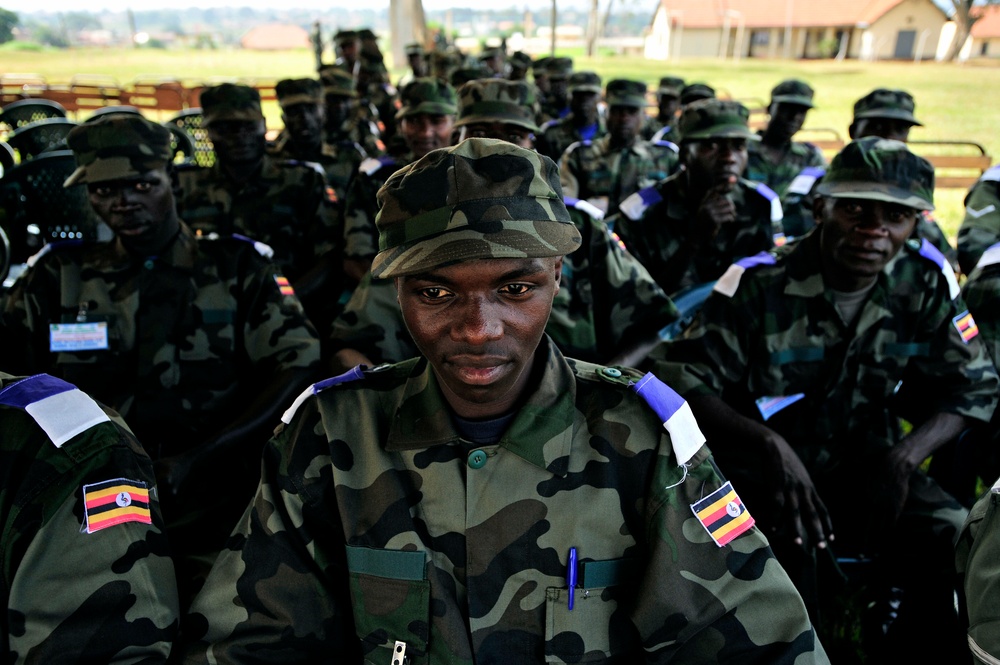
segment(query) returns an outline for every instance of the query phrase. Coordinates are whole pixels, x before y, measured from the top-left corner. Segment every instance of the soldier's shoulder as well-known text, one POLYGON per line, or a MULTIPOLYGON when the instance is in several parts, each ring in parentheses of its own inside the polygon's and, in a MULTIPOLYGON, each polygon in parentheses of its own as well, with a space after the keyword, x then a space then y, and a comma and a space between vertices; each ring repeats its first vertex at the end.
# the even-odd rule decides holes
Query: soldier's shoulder
POLYGON ((1000 183, 1000 163, 992 166, 983 173, 978 182, 985 182, 1000 183))
POLYGON ((650 209, 665 200, 664 189, 666 185, 674 179, 676 175, 667 178, 649 187, 640 190, 625 198, 619 205, 619 209, 624 217, 637 222, 642 220, 650 209))
POLYGON ((313 384, 304 390, 284 413, 281 420, 286 425, 290 423, 304 404, 314 397, 325 399, 336 399, 336 394, 343 391, 356 391, 371 390, 382 391, 403 385, 412 374, 415 365, 420 359, 414 358, 409 360, 393 364, 386 363, 372 368, 359 365, 339 375, 313 384))
POLYGON ((929 241, 925 238, 919 240, 911 238, 906 241, 901 251, 902 255, 911 259, 908 263, 922 265, 924 276, 930 281, 943 280, 947 285, 950 298, 954 299, 959 295, 961 290, 953 268, 943 253, 929 241))
POLYGON ((46 244, 36 253, 28 258, 26 262, 29 268, 36 266, 37 264, 56 259, 70 259, 78 255, 89 247, 90 244, 81 239, 74 239, 51 242, 46 244))
POLYGON ((376 157, 367 157, 359 163, 358 171, 366 176, 373 176, 382 169, 388 167, 395 167, 398 161, 393 157, 386 155, 376 157))
MULTIPOLYGON (((36 451, 41 454, 62 448, 80 434, 99 426, 112 423, 111 418, 95 400, 72 384, 47 374, 40 374, 26 377, 14 378, 0 390, 0 413, 5 414, 4 420, 9 424, 14 418, 20 418, 22 423, 27 422, 25 415, 33 421, 33 425, 42 431, 51 447, 36 451)), ((16 439, 14 430, 5 427, 4 446, 23 444, 16 439)), ((33 440, 29 438, 21 441, 33 440)))
POLYGON ((290 170, 297 170, 325 177, 325 172, 321 164, 316 162, 293 159, 282 159, 275 162, 279 169, 290 170))
POLYGON ((208 252, 233 253, 244 253, 258 257, 265 262, 273 259, 274 251, 269 245, 244 235, 235 233, 230 235, 210 234, 198 237, 199 249, 208 252))
POLYGON ((732 264, 716 282, 713 291, 730 298, 734 296, 746 279, 747 273, 756 274, 768 268, 780 268, 782 256, 787 255, 787 251, 777 251, 773 250, 740 259, 732 264))

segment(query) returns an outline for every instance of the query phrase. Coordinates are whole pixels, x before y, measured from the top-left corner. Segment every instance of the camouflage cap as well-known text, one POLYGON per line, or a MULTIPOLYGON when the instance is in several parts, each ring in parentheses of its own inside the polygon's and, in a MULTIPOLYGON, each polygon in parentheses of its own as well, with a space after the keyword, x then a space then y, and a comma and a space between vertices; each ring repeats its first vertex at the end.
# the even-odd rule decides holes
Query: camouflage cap
POLYGON ((487 48, 482 51, 478 57, 478 60, 482 61, 505 55, 502 49, 495 47, 491 48, 487 48))
POLYGON ((815 108, 812 101, 814 94, 813 89, 806 83, 800 80, 790 79, 781 82, 771 90, 771 102, 797 105, 809 108, 815 108))
POLYGON ((74 127, 67 136, 67 144, 73 152, 77 162, 77 169, 64 181, 64 187, 80 184, 117 180, 141 175, 153 170, 165 167, 172 160, 171 133, 166 128, 135 114, 113 114, 74 127))
POLYGON ((867 137, 850 143, 834 157, 823 178, 816 188, 817 194, 824 197, 875 200, 895 203, 920 210, 933 210, 934 168, 927 160, 909 151, 905 143, 878 137, 867 137))
POLYGON ((530 56, 522 51, 515 51, 508 59, 508 61, 513 68, 526 70, 532 67, 532 61, 530 56))
POLYGON ((682 141, 691 141, 715 138, 742 138, 753 141, 759 141, 760 137, 748 128, 749 110, 739 102, 715 99, 704 99, 689 104, 683 108, 678 128, 682 141))
POLYGON ((275 92, 279 106, 283 109, 300 104, 320 104, 323 100, 323 88, 318 80, 307 78, 298 79, 283 79, 275 84, 275 92))
POLYGON ((404 51, 405 55, 409 56, 414 55, 424 55, 425 51, 424 46, 420 43, 415 42, 404 45, 404 51))
POLYGON ((568 90, 571 94, 581 92, 590 92, 600 94, 602 90, 602 81, 599 75, 591 71, 582 71, 578 72, 573 72, 568 79, 568 90))
POLYGON ((385 278, 421 272, 437 267, 474 259, 564 256, 581 245, 581 236, 564 205, 558 167, 550 158, 501 140, 473 138, 447 149, 436 150, 393 174, 377 194, 380 210, 376 218, 380 250, 372 265, 372 277, 385 278))
POLYGON ((573 68, 573 59, 566 57, 553 57, 548 62, 546 68, 546 73, 550 80, 565 80, 569 78, 573 68))
POLYGON ((400 95, 402 106, 396 114, 396 120, 419 114, 438 115, 453 115, 457 112, 456 93, 452 86, 436 78, 430 77, 421 77, 413 80, 404 87, 400 95))
POLYGON ((682 106, 701 100, 715 98, 716 94, 714 89, 706 84, 702 83, 695 83, 684 86, 681 91, 680 98, 680 102, 682 106))
POLYGON ((645 108, 647 101, 645 96, 647 91, 645 82, 622 79, 615 79, 608 83, 605 97, 608 106, 625 106, 639 108, 645 108))
POLYGON ((657 94, 662 96, 667 95, 677 97, 679 98, 685 85, 684 79, 676 77, 667 76, 659 78, 657 94))
POLYGON ((378 53, 362 53, 359 59, 358 66, 360 70, 371 73, 387 73, 387 69, 384 63, 384 59, 382 55, 378 53))
POLYGON ((359 38, 364 41, 373 41, 378 39, 378 36, 374 33, 372 29, 368 28, 360 28, 357 33, 359 38))
POLYGON ((430 58, 432 75, 438 78, 446 81, 450 79, 452 73, 462 65, 461 55, 453 51, 433 51, 430 58))
POLYGON ((480 63, 476 63, 476 66, 460 68, 452 72, 449 78, 450 85, 457 89, 467 82, 490 77, 492 73, 486 66, 480 63))
POLYGON ((341 43, 349 41, 357 41, 359 37, 357 30, 339 30, 334 36, 335 43, 341 43))
POLYGON ((533 73, 536 74, 547 75, 547 68, 552 59, 550 56, 544 56, 533 61, 532 66, 533 73))
POLYGON ((319 73, 324 95, 334 95, 348 97, 357 97, 358 95, 354 87, 354 79, 350 72, 331 65, 323 67, 319 73))
POLYGON ((260 93, 255 89, 242 84, 222 83, 224 84, 206 88, 201 92, 200 101, 204 117, 202 125, 207 126, 212 122, 227 120, 250 121, 264 121, 261 109, 260 93))
POLYGON ((923 126, 913 115, 915 108, 914 98, 908 93, 902 90, 893 90, 881 88, 873 91, 856 102, 854 106, 854 119, 871 118, 888 118, 902 120, 918 126, 923 126))
POLYGON ((500 79, 482 79, 465 83, 458 91, 459 99, 458 119, 453 126, 460 127, 471 123, 484 122, 498 122, 510 124, 525 128, 533 132, 540 131, 535 122, 536 102, 533 86, 524 81, 511 81, 500 79))

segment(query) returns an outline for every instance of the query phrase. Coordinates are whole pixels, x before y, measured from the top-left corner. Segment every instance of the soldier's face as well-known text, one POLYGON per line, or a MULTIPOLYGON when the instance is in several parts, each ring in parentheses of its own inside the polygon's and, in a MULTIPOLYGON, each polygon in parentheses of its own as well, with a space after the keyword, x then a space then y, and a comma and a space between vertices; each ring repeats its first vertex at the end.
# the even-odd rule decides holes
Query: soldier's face
POLYGON ((673 121, 679 110, 680 106, 679 97, 672 95, 664 94, 659 97, 659 117, 669 122, 673 121))
POLYGON ((846 198, 818 198, 814 204, 814 215, 820 227, 823 273, 827 285, 838 290, 850 292, 860 290, 872 282, 886 265, 896 254, 913 231, 920 211, 894 203, 846 198))
POLYGON ((642 110, 636 107, 615 105, 610 107, 608 122, 608 129, 614 140, 620 143, 631 143, 638 135, 642 125, 643 115, 642 110))
POLYGON ((547 75, 543 74, 534 74, 533 78, 535 84, 538 89, 544 93, 550 92, 551 88, 550 81, 547 75))
POLYGON ((597 106, 600 96, 597 92, 573 92, 571 99, 571 111, 576 116, 586 118, 591 121, 595 120, 597 116, 597 106))
POLYGON ((354 63, 357 59, 357 55, 359 46, 357 41, 348 40, 340 42, 337 46, 337 50, 342 57, 349 63, 354 63))
POLYGON ((319 144, 322 140, 322 130, 324 122, 324 107, 320 104, 307 103, 291 105, 284 110, 282 116, 283 123, 293 142, 303 145, 319 144))
POLYGON ((325 99, 326 105, 326 127, 334 131, 339 130, 349 116, 353 107, 354 102, 353 98, 341 95, 326 95, 325 99))
POLYGON ((809 109, 803 105, 783 103, 775 103, 769 108, 770 116, 768 131, 773 132, 786 139, 790 139, 793 135, 801 129, 809 109))
POLYGON ((138 253, 158 251, 176 234, 179 224, 175 210, 171 179, 165 169, 158 169, 134 177, 88 184, 88 196, 95 213, 113 230, 127 249, 138 253))
POLYGON ((560 103, 564 103, 568 98, 568 79, 550 79, 549 88, 549 92, 553 101, 560 103))
POLYGON ((404 139, 417 160, 433 150, 449 146, 451 142, 451 135, 454 122, 454 116, 437 114, 420 114, 404 117, 401 121, 401 128, 404 139))
POLYGON ((691 181, 707 187, 727 181, 731 181, 733 176, 740 177, 745 169, 748 157, 746 138, 715 138, 695 141, 689 144, 685 153, 685 165, 690 174, 691 181))
POLYGON ((244 120, 223 120, 210 123, 208 127, 208 134, 218 158, 223 163, 252 163, 262 159, 265 149, 265 135, 266 129, 264 121, 244 120))
POLYGON ((912 124, 904 120, 889 118, 863 118, 855 120, 851 127, 850 135, 853 140, 873 136, 906 142, 911 128, 912 124))
POLYGON ((406 325, 419 349, 432 365, 446 399, 459 416, 467 418, 490 418, 508 412, 528 386, 534 355, 546 325, 554 298, 559 289, 562 257, 526 259, 493 259, 470 261, 435 269, 426 273, 395 278, 399 302, 406 325))
POLYGON ((460 141, 469 138, 491 138, 506 141, 523 148, 534 149, 534 135, 530 130, 513 124, 498 122, 482 122, 480 123, 470 123, 462 126, 459 137, 460 141))

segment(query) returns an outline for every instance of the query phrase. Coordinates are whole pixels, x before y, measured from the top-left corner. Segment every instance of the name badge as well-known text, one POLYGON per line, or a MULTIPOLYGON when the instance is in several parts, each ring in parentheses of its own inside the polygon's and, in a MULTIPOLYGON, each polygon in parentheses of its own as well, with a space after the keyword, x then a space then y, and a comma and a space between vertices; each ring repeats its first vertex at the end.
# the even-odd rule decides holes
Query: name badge
POLYGON ((65 352, 99 350, 105 350, 109 349, 108 340, 108 322, 87 322, 83 323, 68 323, 50 324, 50 352, 65 352))

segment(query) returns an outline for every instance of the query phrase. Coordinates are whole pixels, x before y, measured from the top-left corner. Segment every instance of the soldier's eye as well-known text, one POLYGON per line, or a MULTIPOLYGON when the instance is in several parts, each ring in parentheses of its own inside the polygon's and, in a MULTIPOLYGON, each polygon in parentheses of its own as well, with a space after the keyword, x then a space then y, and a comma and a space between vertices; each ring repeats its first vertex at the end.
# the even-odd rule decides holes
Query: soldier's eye
POLYGON ((145 181, 139 181, 134 184, 135 191, 140 192, 149 192, 152 188, 152 183, 145 181))
POLYGON ((447 290, 441 287, 425 287, 427 288, 420 289, 418 293, 422 297, 427 300, 443 300, 451 294, 447 290))
POLYGON ((518 296, 525 295, 531 291, 533 287, 527 284, 516 283, 506 285, 501 288, 501 292, 507 295, 514 296, 518 296))
POLYGON ((112 188, 105 186, 101 186, 99 185, 92 188, 91 191, 98 196, 102 197, 106 197, 112 195, 112 188))

